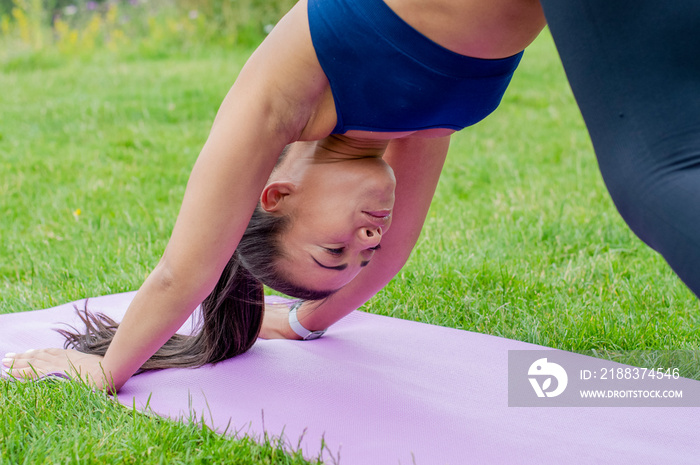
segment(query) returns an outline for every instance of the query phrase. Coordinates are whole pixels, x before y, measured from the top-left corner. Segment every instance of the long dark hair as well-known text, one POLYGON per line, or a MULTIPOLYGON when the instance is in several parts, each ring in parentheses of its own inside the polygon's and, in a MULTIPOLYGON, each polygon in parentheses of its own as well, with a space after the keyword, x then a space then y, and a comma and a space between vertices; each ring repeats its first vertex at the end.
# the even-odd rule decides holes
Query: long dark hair
MULTIPOLYGON (((262 324, 264 305, 263 283, 273 289, 293 297, 308 300, 318 300, 328 297, 334 291, 319 291, 303 288, 288 281, 276 270, 276 261, 282 256, 278 238, 288 225, 288 218, 267 213, 258 206, 253 215, 243 236, 214 289, 201 305, 201 315, 196 332, 190 336, 176 334, 170 339, 148 360, 142 365, 140 371, 177 367, 196 367, 209 363, 215 363, 238 355, 248 350, 256 340, 262 324)), ((115 321, 101 313, 95 314, 85 309, 77 311, 86 327, 85 331, 58 329, 66 339, 64 347, 91 354, 104 355, 112 340, 118 326, 115 321)))

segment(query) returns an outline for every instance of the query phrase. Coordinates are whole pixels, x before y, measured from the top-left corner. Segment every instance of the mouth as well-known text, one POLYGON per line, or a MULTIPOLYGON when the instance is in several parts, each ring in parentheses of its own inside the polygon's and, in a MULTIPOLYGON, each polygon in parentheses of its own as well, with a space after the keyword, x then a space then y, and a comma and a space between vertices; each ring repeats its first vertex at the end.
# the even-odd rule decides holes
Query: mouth
POLYGON ((388 209, 387 210, 369 211, 364 211, 362 212, 371 217, 382 220, 385 220, 390 218, 392 211, 388 209))
POLYGON ((391 219, 392 210, 380 210, 376 211, 364 211, 362 212, 372 224, 376 226, 376 227, 385 228, 387 227, 391 219))

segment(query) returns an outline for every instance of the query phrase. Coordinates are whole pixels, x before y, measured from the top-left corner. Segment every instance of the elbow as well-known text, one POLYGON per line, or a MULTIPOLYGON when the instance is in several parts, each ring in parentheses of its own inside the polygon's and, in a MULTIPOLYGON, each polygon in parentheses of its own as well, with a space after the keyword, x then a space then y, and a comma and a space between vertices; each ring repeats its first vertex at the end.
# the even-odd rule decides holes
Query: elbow
POLYGON ((164 257, 157 265, 147 279, 145 285, 162 295, 166 295, 198 304, 211 292, 216 283, 217 279, 207 276, 212 273, 199 272, 192 267, 182 266, 178 266, 164 257))
POLYGON ((392 258, 386 266, 388 271, 391 273, 392 277, 399 273, 404 266, 407 262, 410 255, 410 251, 403 256, 396 256, 392 258))
POLYGON ((417 238, 409 237, 395 244, 390 253, 387 253, 386 262, 387 268, 392 270, 396 274, 405 266, 417 242, 417 238))
POLYGON ((407 262, 411 254, 412 248, 397 248, 399 249, 388 251, 390 250, 382 250, 383 253, 380 260, 376 260, 376 264, 380 266, 381 272, 384 277, 383 281, 389 281, 400 272, 407 262))

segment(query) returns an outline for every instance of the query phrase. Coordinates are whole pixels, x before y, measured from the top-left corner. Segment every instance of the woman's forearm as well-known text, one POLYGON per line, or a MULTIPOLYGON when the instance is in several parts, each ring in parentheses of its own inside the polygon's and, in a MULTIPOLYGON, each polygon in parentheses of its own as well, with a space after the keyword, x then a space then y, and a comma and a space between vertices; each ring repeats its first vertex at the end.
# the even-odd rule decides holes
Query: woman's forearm
POLYGON ((157 266, 137 293, 118 329, 102 362, 102 366, 107 384, 116 392, 184 323, 199 303, 199 293, 185 287, 179 283, 164 276, 164 271, 157 266))

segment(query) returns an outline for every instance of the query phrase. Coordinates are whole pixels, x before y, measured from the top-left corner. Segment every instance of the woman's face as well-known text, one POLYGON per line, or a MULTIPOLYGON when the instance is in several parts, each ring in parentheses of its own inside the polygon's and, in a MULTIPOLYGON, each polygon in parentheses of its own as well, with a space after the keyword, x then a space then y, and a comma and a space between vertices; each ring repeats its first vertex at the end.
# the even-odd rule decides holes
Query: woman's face
POLYGON ((389 228, 394 201, 395 180, 392 169, 379 157, 338 160, 311 164, 306 170, 294 190, 285 200, 291 219, 290 228, 281 236, 281 245, 284 255, 280 264, 282 271, 294 283, 311 289, 324 290, 336 290, 348 283, 371 261, 380 246, 382 237, 389 228))

